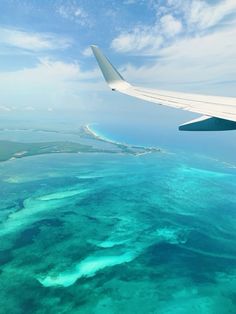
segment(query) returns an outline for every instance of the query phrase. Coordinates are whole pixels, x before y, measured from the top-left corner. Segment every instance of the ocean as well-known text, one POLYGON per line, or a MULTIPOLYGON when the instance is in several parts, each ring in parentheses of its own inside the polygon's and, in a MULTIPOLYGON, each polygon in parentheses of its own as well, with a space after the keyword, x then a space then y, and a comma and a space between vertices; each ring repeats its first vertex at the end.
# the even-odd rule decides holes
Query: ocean
MULTIPOLYGON (((236 161, 229 144, 222 143, 228 150, 217 149, 215 142, 208 141, 203 150, 199 138, 205 136, 184 134, 181 141, 179 132, 171 133, 165 137, 151 126, 139 130, 128 124, 122 128, 108 123, 89 124, 99 136, 118 142, 139 145, 161 147, 161 152, 139 155, 99 153, 61 154, 42 155, 10 160, 0 163, 0 191, 1 195, 0 214, 1 227, 0 232, 0 313, 22 314, 27 313, 64 313, 99 314, 103 313, 212 314, 236 313, 236 161)), ((42 132, 4 130, 0 132, 0 138, 19 139, 22 132, 25 141, 40 141, 45 138, 65 140, 70 135, 42 132)))

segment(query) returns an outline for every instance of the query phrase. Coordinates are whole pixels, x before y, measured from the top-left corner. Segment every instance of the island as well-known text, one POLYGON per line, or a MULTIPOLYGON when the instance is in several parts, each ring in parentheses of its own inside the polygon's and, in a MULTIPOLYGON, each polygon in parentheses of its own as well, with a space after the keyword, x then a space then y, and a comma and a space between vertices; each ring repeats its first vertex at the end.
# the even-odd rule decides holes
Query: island
POLYGON ((152 147, 148 147, 144 146, 134 145, 123 143, 118 142, 110 140, 111 139, 104 138, 95 133, 90 127, 91 126, 87 125, 80 128, 80 136, 83 137, 88 138, 95 139, 102 142, 109 143, 115 146, 125 152, 130 153, 135 155, 139 155, 148 153, 161 152, 161 150, 160 148, 152 147))
POLYGON ((150 147, 134 146, 132 145, 114 142, 108 139, 104 139, 100 137, 95 133, 90 130, 88 126, 82 126, 77 134, 82 143, 76 142, 65 141, 39 142, 34 142, 30 143, 26 142, 20 142, 5 140, 0 140, 0 162, 30 156, 46 154, 65 153, 99 153, 122 154, 129 154, 137 156, 149 153, 160 152, 162 151, 158 148, 150 147), (98 141, 103 142, 105 145, 94 145, 98 141), (86 138, 88 143, 83 143, 86 138), (106 143, 110 145, 107 148, 106 143))

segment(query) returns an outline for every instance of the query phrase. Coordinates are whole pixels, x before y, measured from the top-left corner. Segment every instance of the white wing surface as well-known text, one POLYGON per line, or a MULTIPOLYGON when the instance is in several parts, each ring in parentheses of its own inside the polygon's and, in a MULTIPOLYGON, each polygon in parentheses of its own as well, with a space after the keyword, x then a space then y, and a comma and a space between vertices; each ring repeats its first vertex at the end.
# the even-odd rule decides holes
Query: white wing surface
POLYGON ((236 98, 230 97, 211 96, 168 91, 153 89, 148 89, 134 86, 125 81, 124 79, 109 61, 97 46, 91 46, 93 52, 105 79, 112 90, 147 101, 158 104, 189 111, 203 115, 199 118, 184 124, 179 127, 180 130, 199 131, 210 131, 229 130, 236 129, 236 98))

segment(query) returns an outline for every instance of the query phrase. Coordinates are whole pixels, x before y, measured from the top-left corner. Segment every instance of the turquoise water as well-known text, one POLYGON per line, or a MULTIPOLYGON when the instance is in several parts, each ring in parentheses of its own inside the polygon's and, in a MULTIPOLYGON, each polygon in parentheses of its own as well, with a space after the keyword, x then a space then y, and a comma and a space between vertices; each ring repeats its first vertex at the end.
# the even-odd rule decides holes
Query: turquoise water
MULTIPOLYGON (((189 155, 192 154, 199 154, 221 160, 236 163, 236 156, 234 152, 236 151, 236 140, 234 131, 218 132, 190 132, 178 131, 176 124, 171 125, 165 122, 167 120, 160 121, 157 115, 156 119, 148 121, 145 116, 141 121, 134 121, 134 118, 113 122, 106 121, 101 123, 93 123, 90 125, 93 130, 100 135, 118 142, 123 142, 138 145, 160 147, 167 150, 178 153, 184 152, 189 155)), ((154 118, 157 113, 153 113, 154 118)))
POLYGON ((31 157, 0 163, 0 191, 1 195, 0 214, 1 225, 0 234, 1 241, 0 250, 0 313, 97 313, 169 313, 215 314, 236 313, 236 170, 232 164, 229 165, 208 156, 181 151, 177 153, 170 150, 166 152, 137 156, 106 154, 59 154, 31 157))

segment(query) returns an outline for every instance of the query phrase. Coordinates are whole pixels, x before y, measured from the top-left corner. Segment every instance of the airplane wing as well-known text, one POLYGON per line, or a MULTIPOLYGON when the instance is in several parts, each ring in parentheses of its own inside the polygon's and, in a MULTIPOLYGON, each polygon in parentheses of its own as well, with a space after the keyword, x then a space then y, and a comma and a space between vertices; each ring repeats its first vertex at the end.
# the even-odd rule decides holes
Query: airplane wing
POLYGON ((179 126, 179 130, 190 131, 213 131, 232 130, 236 129, 236 98, 230 97, 211 96, 196 94, 191 94, 185 93, 143 88, 131 85, 125 80, 105 56, 98 47, 93 45, 91 48, 106 81, 112 90, 147 101, 161 105, 163 105, 174 108, 178 108, 203 115, 201 117, 183 124, 179 126))

